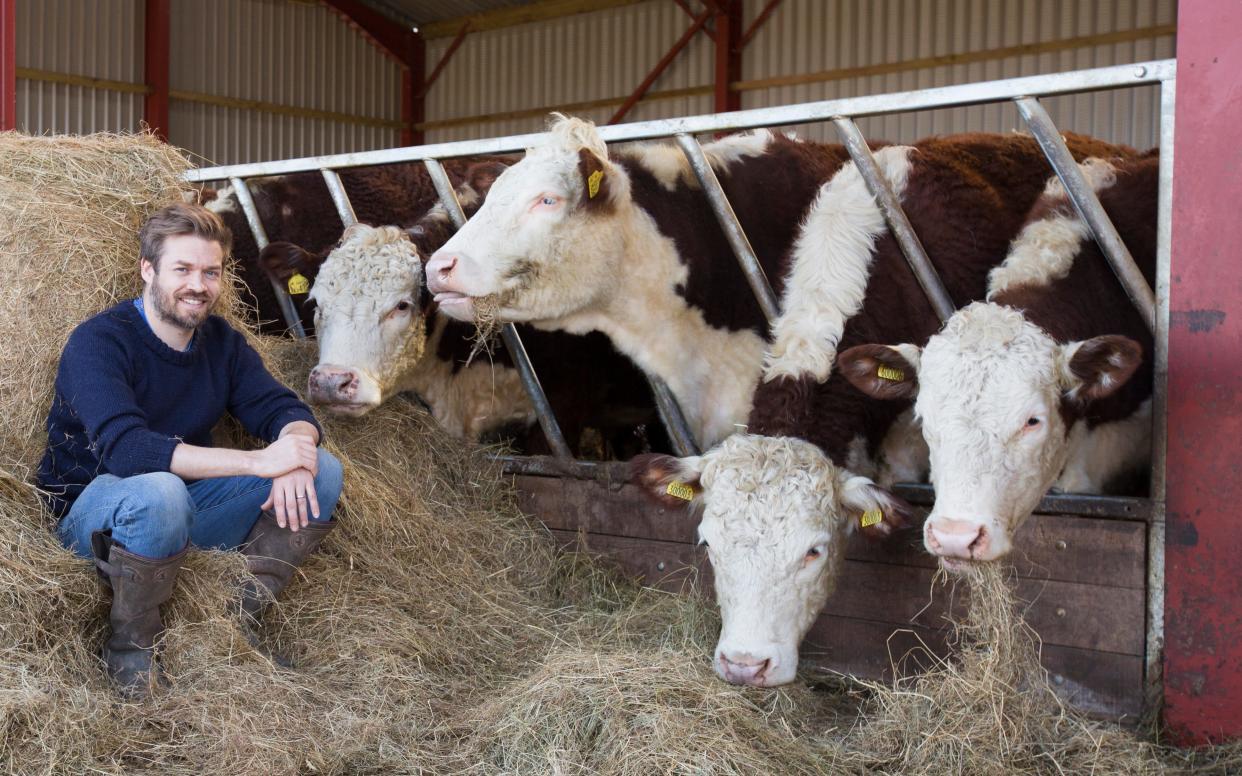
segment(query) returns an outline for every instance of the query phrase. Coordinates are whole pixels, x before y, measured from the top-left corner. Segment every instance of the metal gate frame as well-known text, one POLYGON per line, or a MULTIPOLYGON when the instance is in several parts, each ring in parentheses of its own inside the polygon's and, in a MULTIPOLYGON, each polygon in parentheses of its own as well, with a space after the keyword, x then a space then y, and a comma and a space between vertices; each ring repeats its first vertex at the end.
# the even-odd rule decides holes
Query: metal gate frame
MULTIPOLYGON (((1046 497, 1037 510, 1120 519, 1140 519, 1147 523, 1147 567, 1144 706, 1149 716, 1160 707, 1164 627, 1165 471, 1171 218, 1176 60, 1160 60, 1112 67, 690 117, 599 127, 599 135, 608 143, 674 137, 689 161, 769 324, 779 315, 779 303, 695 135, 831 120, 882 211, 911 268, 942 322, 956 310, 895 196, 888 187, 854 118, 1009 101, 1015 104, 1126 291, 1155 337, 1151 487, 1151 499, 1059 495, 1046 497), (1150 289, 1038 98, 1145 85, 1160 85, 1160 146, 1156 289, 1150 289)), ((335 169, 422 160, 456 228, 466 220, 439 160, 452 157, 520 152, 541 141, 542 132, 497 138, 197 169, 184 174, 187 182, 228 181, 233 185, 261 251, 268 243, 245 178, 320 170, 346 227, 357 221, 335 169)), ((555 457, 505 457, 507 472, 551 474, 614 479, 623 471, 617 464, 574 461, 513 324, 507 324, 502 333, 555 457)), ((694 440, 669 389, 659 380, 651 379, 653 393, 676 452, 683 455, 696 453, 694 440)), ((284 288, 272 284, 291 331, 306 336, 284 288)), ((906 487, 902 490, 928 500, 931 489, 906 487)))

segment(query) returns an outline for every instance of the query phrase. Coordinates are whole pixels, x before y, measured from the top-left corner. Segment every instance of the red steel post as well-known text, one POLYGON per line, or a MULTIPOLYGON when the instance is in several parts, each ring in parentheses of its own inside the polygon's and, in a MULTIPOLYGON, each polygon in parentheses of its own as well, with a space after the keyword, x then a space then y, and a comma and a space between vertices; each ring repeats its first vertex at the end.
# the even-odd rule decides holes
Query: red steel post
POLYGON ((741 106, 740 94, 729 87, 731 83, 741 79, 741 50, 740 43, 742 31, 742 0, 719 0, 720 11, 716 14, 715 33, 715 62, 714 111, 718 113, 739 110, 741 106))
POLYGON ((1235 210, 1242 193, 1237 174, 1242 168, 1242 143, 1236 142, 1242 121, 1242 99, 1238 98, 1238 74, 1242 69, 1242 3, 1180 3, 1178 18, 1176 106, 1173 194, 1168 383, 1167 512, 1165 626, 1165 725, 1177 743, 1196 744, 1242 737, 1242 433, 1242 272, 1239 265, 1242 225, 1235 210))
POLYGON ((145 0, 144 63, 144 79, 147 89, 144 101, 144 120, 158 138, 168 141, 169 118, 171 12, 169 0, 145 0))
POLYGON ((16 129, 16 0, 0 0, 0 131, 16 129))
POLYGON ((424 143, 424 132, 417 127, 425 120, 425 97, 428 87, 425 70, 425 42, 421 35, 410 33, 408 63, 403 73, 402 92, 402 119, 404 126, 401 135, 402 146, 420 145, 424 143))

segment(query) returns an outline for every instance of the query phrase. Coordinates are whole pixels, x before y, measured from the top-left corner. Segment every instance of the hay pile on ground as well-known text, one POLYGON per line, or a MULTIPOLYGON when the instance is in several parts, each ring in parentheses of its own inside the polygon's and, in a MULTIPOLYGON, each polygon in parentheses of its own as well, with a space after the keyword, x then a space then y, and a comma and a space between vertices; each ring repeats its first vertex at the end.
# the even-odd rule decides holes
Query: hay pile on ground
MULTIPOLYGON (((230 614, 242 568, 236 553, 193 553, 167 612, 166 665, 175 686, 146 703, 121 702, 109 689, 95 655, 104 633, 106 605, 87 564, 60 548, 28 482, 44 443, 42 428, 57 358, 71 327, 90 314, 137 291, 135 228, 149 211, 178 197, 182 159, 149 137, 30 138, 10 133, 0 139, 0 383, 0 771, 23 773, 599 773, 1071 772, 1090 760, 1091 741, 1107 738, 1109 748, 1094 760, 1096 774, 1156 770, 1155 753, 1122 734, 1014 698, 1046 690, 1031 675, 1024 633, 1012 628, 990 634, 1000 645, 992 656, 969 651, 963 665, 896 688, 848 686, 835 694, 800 686, 771 691, 738 690, 718 682, 708 664, 719 621, 697 600, 635 589, 580 558, 558 556, 546 535, 521 516, 494 463, 437 430, 413 403, 398 400, 359 421, 327 422, 328 444, 347 464, 341 524, 267 619, 266 639, 298 662, 297 671, 279 670, 245 643, 230 614), (869 693, 868 718, 855 723, 854 706, 869 693), (1022 652, 1017 674, 1004 661, 1022 652), (1134 756, 1115 765, 1117 746, 1134 756)), ((314 357, 313 345, 255 340, 275 373, 299 387, 314 357)), ((1013 613, 979 611, 979 624, 997 622, 1013 613)))

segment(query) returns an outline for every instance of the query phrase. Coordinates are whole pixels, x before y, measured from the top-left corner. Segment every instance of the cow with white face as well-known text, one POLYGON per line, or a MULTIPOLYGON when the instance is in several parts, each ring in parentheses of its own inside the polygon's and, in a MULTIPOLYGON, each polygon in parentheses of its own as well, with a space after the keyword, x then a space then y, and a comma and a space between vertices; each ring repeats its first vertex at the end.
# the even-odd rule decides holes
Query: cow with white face
POLYGON ((868 480, 833 465, 817 446, 796 438, 737 434, 702 456, 681 459, 656 455, 638 457, 630 464, 635 480, 654 498, 671 508, 691 502, 703 515, 697 531, 712 564, 717 599, 721 610, 722 628, 713 658, 716 673, 730 683, 772 687, 792 681, 797 670, 799 645, 830 595, 842 565, 846 538, 862 520, 870 529, 886 533, 905 516, 909 507, 868 480), (865 515, 877 515, 875 523, 863 519, 865 515))
MULTIPOLYGON (((1050 487, 1082 493, 1103 493, 1111 480, 1146 466, 1150 456, 1151 336, 1055 178, 1012 246, 1005 263, 990 274, 989 302, 973 304, 957 312, 925 347, 864 345, 842 352, 838 367, 856 387, 877 398, 915 399, 915 410, 928 445, 936 502, 924 530, 924 546, 950 568, 1001 558, 1013 549, 1013 536, 1050 487)), ((1134 160, 1091 160, 1082 167, 1149 283, 1154 279, 1158 158, 1134 160)))

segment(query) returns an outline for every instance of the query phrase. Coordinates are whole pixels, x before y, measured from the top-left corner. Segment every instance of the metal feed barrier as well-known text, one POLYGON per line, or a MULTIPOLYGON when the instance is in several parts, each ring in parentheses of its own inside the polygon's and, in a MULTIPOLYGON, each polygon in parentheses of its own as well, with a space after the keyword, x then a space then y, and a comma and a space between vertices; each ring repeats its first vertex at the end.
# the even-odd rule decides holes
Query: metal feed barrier
MULTIPOLYGON (((942 322, 956 310, 902 208, 883 178, 854 118, 1013 101, 1155 339, 1151 499, 1050 495, 1041 502, 1039 511, 1144 521, 1147 525, 1147 565, 1145 670, 1146 704, 1150 710, 1161 692, 1161 657, 1164 626, 1164 585, 1166 402, 1171 215, 1176 61, 1160 60, 1129 65, 718 114, 599 127, 605 143, 675 137, 699 181, 769 324, 779 315, 779 302, 695 135, 814 122, 831 121, 875 199, 914 274, 942 322), (1156 289, 1150 289, 1038 98, 1154 84, 1160 86, 1160 154, 1156 289)), ((193 182, 228 180, 233 186, 261 251, 268 242, 246 182, 247 178, 317 170, 322 173, 345 226, 357 221, 335 169, 420 160, 425 164, 444 206, 458 229, 465 218, 439 160, 452 157, 519 152, 539 142, 541 133, 496 138, 191 170, 184 177, 193 182)), ((505 457, 506 469, 513 473, 558 474, 589 478, 622 476, 622 464, 574 461, 514 326, 504 326, 503 337, 534 405, 542 430, 556 454, 552 457, 505 457)), ((681 456, 697 453, 696 443, 669 388, 654 377, 650 386, 675 449, 681 456)), ((300 320, 284 287, 272 284, 291 331, 304 338, 300 320)), ((901 493, 927 504, 932 496, 927 486, 900 486, 901 493)))

